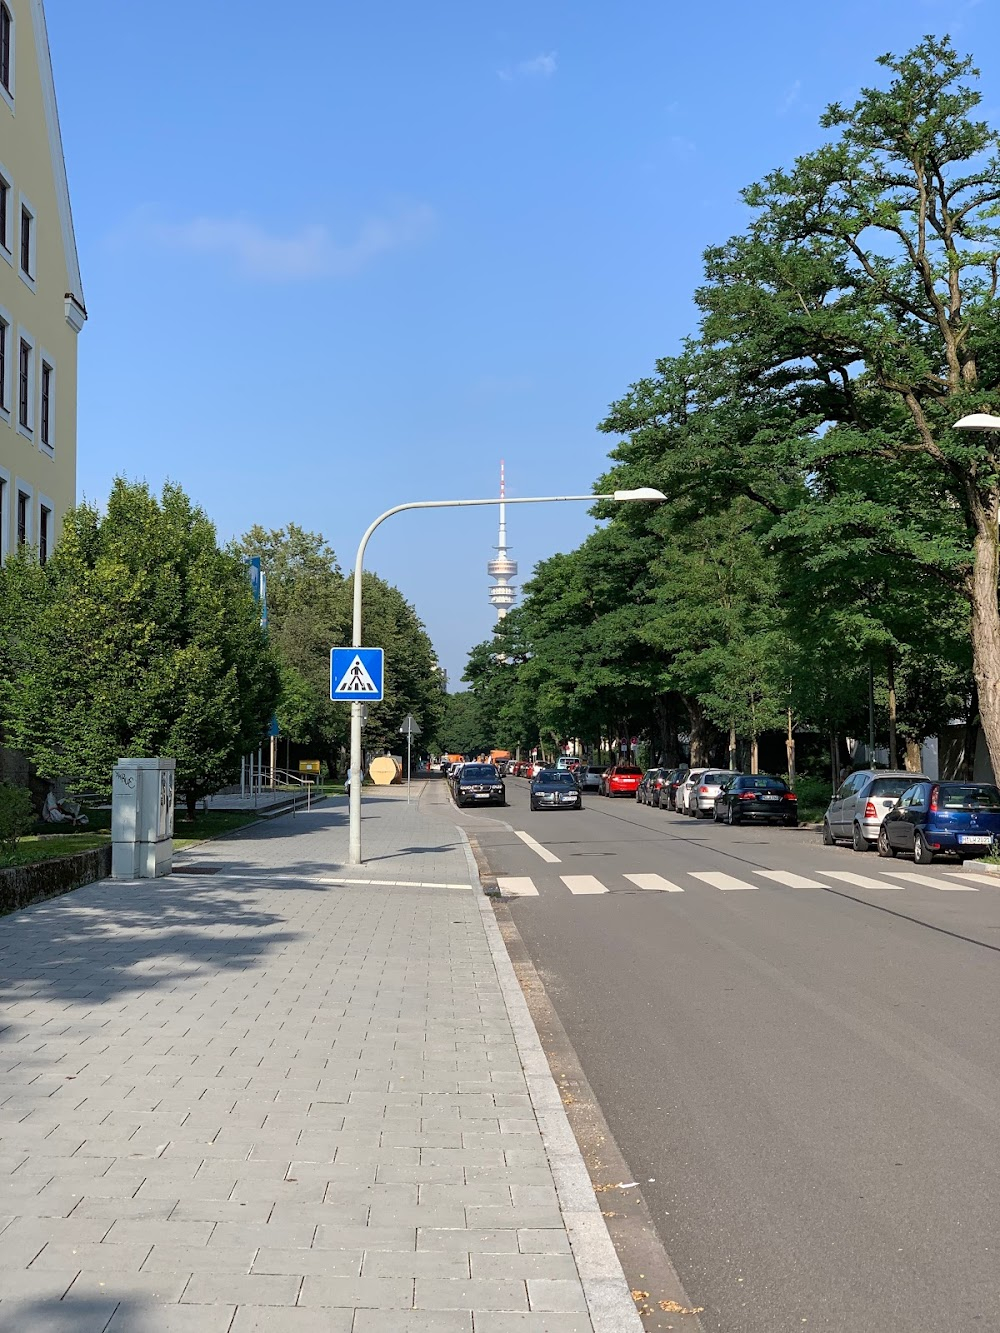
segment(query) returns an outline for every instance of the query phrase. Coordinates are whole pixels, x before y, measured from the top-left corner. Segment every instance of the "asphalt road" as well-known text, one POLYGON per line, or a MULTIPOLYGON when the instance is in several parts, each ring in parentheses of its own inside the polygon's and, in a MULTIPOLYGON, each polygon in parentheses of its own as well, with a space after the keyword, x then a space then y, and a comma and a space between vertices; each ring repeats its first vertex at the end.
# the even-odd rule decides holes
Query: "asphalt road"
POLYGON ((515 922, 689 1295, 701 1307, 703 1328, 733 1333, 833 1330, 839 1333, 936 1333, 1000 1329, 1000 883, 948 862, 925 868, 823 845, 813 832, 724 827, 637 805, 631 798, 585 797, 585 811, 529 812, 525 781, 507 779, 509 809, 463 811, 456 816, 480 847, 510 900, 515 922))

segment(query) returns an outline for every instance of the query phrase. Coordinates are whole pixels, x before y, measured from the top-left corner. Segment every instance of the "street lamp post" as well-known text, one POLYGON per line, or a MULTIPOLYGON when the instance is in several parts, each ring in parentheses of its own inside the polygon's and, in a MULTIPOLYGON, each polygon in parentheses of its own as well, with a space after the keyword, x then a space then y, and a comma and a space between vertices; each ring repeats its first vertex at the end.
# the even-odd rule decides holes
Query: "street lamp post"
MULTIPOLYGON (((609 494, 512 498, 469 499, 411 502, 392 507, 375 519, 364 532, 358 548, 354 570, 352 647, 362 647, 362 577, 364 556, 367 544, 374 531, 389 517, 407 510, 537 503, 576 502, 592 503, 598 500, 610 500, 616 502, 654 502, 666 500, 666 496, 660 491, 647 487, 634 490, 617 491, 609 494)), ((356 866, 362 865, 361 830, 362 759, 362 702, 353 702, 351 706, 351 724, 349 865, 356 866)))

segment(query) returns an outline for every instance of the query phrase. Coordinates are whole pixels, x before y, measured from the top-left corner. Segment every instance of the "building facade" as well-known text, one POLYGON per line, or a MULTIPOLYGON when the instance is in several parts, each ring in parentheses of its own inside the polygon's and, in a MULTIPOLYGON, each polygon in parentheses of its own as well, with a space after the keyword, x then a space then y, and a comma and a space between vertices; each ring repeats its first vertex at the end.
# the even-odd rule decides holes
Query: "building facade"
POLYGON ((0 560, 24 543, 33 546, 44 563, 57 539, 65 511, 76 502, 77 339, 86 317, 56 103, 43 0, 0 0, 0 560))

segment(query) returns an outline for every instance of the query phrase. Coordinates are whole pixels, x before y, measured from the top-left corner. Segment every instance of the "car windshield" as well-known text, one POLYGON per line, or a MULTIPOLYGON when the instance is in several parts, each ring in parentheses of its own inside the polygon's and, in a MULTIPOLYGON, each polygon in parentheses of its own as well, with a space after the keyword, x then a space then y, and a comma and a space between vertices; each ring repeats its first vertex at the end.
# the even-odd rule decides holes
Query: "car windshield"
POLYGON ((785 783, 777 779, 760 776, 752 776, 740 779, 739 785, 742 790, 765 791, 788 791, 785 783))
POLYGON ((641 776, 641 771, 638 767, 620 766, 615 769, 615 771, 618 775, 635 776, 641 776))
POLYGON ((715 771, 706 773, 701 780, 706 785, 721 785, 729 781, 734 777, 738 775, 734 772, 728 771, 715 771))
POLYGON ((464 780, 483 782, 498 780, 499 776, 497 769, 493 765, 467 764, 462 768, 461 775, 464 780))
POLYGON ((541 780, 550 785, 564 786, 571 787, 575 789, 576 783, 572 773, 561 771, 550 771, 539 775, 541 780))
POLYGON ((987 784, 942 784, 939 789, 938 803, 940 807, 950 810, 1000 810, 1000 792, 995 786, 987 784))
POLYGON ((868 795, 889 798, 899 798, 912 784, 908 776, 900 778, 879 778, 874 780, 868 790, 868 795))
POLYGON ((606 770, 604 767, 590 766, 586 771, 590 774, 600 776, 604 774, 606 770))

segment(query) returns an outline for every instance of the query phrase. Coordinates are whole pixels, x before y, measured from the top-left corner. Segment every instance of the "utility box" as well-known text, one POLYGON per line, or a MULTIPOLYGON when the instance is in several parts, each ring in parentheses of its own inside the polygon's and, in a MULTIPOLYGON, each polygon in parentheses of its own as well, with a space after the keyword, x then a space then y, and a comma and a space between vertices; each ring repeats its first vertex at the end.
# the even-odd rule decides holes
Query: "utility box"
POLYGON ((175 791, 175 760, 171 758, 121 758, 113 772, 112 813, 112 877, 116 879, 137 879, 154 878, 169 874, 172 868, 172 845, 175 791))

